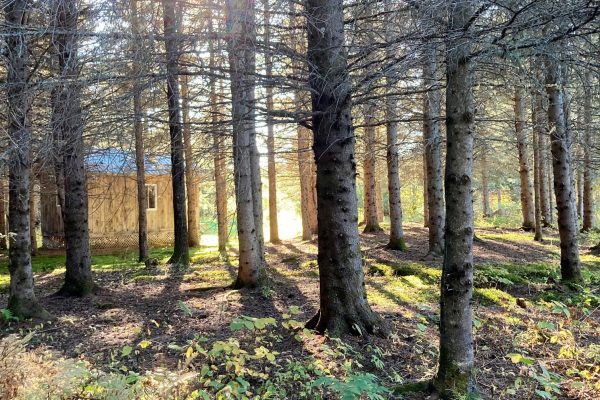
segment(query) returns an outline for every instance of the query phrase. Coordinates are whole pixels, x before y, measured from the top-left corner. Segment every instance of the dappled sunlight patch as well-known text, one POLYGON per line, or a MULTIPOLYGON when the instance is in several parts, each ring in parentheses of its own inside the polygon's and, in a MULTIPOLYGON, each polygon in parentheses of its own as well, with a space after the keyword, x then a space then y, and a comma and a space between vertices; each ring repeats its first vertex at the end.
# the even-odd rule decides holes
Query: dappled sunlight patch
POLYGON ((441 277, 441 270, 437 268, 431 267, 426 264, 416 262, 400 260, 393 262, 374 261, 370 259, 365 259, 365 265, 367 269, 367 274, 378 276, 385 276, 389 277, 394 276, 402 277, 413 276, 417 276, 423 281, 429 284, 438 282, 441 277))
POLYGON ((436 286, 423 284, 419 277, 413 276, 398 278, 394 277, 374 278, 367 280, 368 297, 369 301, 377 305, 389 308, 404 304, 415 304, 428 302, 433 300, 432 297, 437 299, 436 286))
POLYGON ((482 304, 487 305, 500 305, 508 307, 514 307, 516 300, 513 296, 501 290, 494 288, 474 288, 474 298, 482 304))
POLYGON ((497 286, 503 288, 515 285, 545 284, 550 277, 556 281, 559 280, 559 269, 558 264, 538 262, 540 263, 529 263, 525 264, 519 263, 493 263, 477 265, 474 271, 474 282, 476 287, 484 287, 497 286))
POLYGON ((500 232, 478 231, 476 236, 484 240, 491 240, 511 242, 517 243, 529 242, 529 244, 538 244, 533 240, 534 236, 530 233, 519 231, 504 231, 500 232))
POLYGON ((184 276, 184 282, 196 282, 201 284, 205 282, 213 284, 216 283, 226 284, 231 283, 232 277, 231 272, 225 269, 197 269, 189 273, 184 276))

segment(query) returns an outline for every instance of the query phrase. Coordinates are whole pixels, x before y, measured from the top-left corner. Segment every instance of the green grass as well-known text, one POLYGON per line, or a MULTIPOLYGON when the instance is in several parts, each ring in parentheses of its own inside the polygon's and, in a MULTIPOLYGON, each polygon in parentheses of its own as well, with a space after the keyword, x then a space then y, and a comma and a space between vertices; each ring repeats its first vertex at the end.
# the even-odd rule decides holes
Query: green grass
MULTIPOLYGON (((121 271, 133 271, 138 273, 132 279, 137 281, 152 280, 159 280, 160 278, 155 276, 151 277, 143 272, 145 264, 138 262, 137 252, 128 251, 110 255, 96 255, 92 256, 92 270, 97 273, 121 271)), ((64 273, 65 259, 65 255, 41 255, 32 257, 32 269, 35 274, 60 274, 64 273)), ((216 262, 222 263, 217 247, 210 246, 190 249, 190 259, 193 264, 208 264, 216 262)), ((10 281, 10 277, 8 269, 8 259, 6 254, 0 254, 0 291, 5 291, 8 287, 10 281)), ((168 260, 172 253, 172 248, 159 248, 150 250, 150 257, 158 260, 160 264, 165 264, 168 260)), ((235 261, 236 257, 230 253, 230 261, 235 261)))

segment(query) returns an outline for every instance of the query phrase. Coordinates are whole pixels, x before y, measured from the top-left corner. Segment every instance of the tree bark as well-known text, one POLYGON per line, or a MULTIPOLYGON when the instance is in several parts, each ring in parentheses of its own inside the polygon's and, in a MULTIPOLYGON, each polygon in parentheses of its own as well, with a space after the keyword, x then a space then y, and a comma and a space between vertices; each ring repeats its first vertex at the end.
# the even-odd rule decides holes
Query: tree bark
MULTIPOLYGON (((227 171, 224 138, 219 129, 219 107, 217 93, 217 79, 212 73, 209 78, 211 123, 213 135, 214 159, 213 157, 216 200, 217 221, 218 229, 218 249, 221 253, 226 252, 228 237, 228 219, 227 184, 226 175, 227 171)), ((214 40, 209 40, 209 71, 215 71, 216 67, 216 52, 214 40)), ((211 10, 208 23, 209 33, 212 37, 213 31, 213 25, 212 12, 211 10)))
POLYGON ((527 140, 527 134, 525 130, 526 117, 525 114, 525 97, 524 90, 521 86, 517 86, 515 90, 514 104, 515 118, 515 130, 516 134, 519 163, 520 183, 520 196, 523 222, 521 227, 527 231, 535 230, 535 212, 533 198, 533 187, 529 176, 530 174, 529 156, 527 140))
MULTIPOLYGON (((28 52, 26 33, 29 15, 28 0, 14 0, 4 7, 7 34, 6 41, 6 81, 8 133, 10 146, 8 150, 9 180, 9 218, 10 244, 8 265, 10 277, 8 308, 16 316, 22 318, 45 318, 50 315, 40 306, 35 295, 31 258, 29 199, 30 194, 31 136, 28 121, 30 94, 28 86, 28 52)), ((0 217, 4 219, 3 209, 0 217)))
MULTIPOLYGON (((403 220, 401 196, 401 186, 399 166, 398 130, 396 100, 392 96, 393 91, 397 80, 392 72, 386 76, 386 85, 387 93, 385 109, 386 115, 386 147, 387 151, 386 155, 387 167, 388 195, 390 218, 390 231, 389 240, 387 247, 391 249, 403 251, 407 250, 403 232, 403 220)), ((386 22, 386 35, 390 40, 392 37, 392 14, 388 14, 386 22)), ((385 11, 391 13, 391 4, 390 0, 385 0, 385 11)), ((392 57, 392 52, 389 48, 387 55, 392 57)))
MULTIPOLYGON (((428 188, 427 190, 428 185, 427 178, 428 180, 427 171, 427 165, 426 158, 427 158, 425 146, 424 145, 423 152, 423 170, 422 168, 423 176, 422 180, 423 184, 423 226, 428 229, 429 225, 429 220, 430 216, 428 194, 428 188)), ((425 143, 425 138, 423 135, 423 143, 425 143)))
POLYGON ((343 0, 307 0, 307 9, 309 78, 312 97, 314 147, 317 164, 318 234, 318 260, 320 280, 320 311, 307 323, 307 327, 336 336, 346 333, 364 334, 373 332, 376 326, 381 326, 382 321, 371 309, 367 300, 358 231, 358 214, 355 181, 356 177, 355 146, 351 116, 351 88, 344 45, 343 0))
POLYGON ((255 42, 254 9, 254 3, 250 0, 227 0, 227 25, 230 29, 228 44, 229 63, 231 79, 234 167, 236 198, 237 223, 239 247, 239 260, 238 275, 234 287, 256 286, 260 281, 263 264, 262 248, 259 233, 262 227, 257 222, 255 204, 261 199, 254 199, 258 194, 255 188, 253 165, 255 143, 252 139, 255 133, 254 105, 255 107, 254 88, 255 62, 253 48, 255 42))
POLYGON ((162 0, 166 56, 166 76, 169 126, 171 153, 171 169, 173 193, 174 228, 174 251, 168 263, 185 268, 189 265, 189 247, 187 223, 186 202, 185 168, 183 134, 182 125, 181 100, 178 78, 179 52, 177 34, 177 25, 175 15, 175 5, 173 0, 162 0))
POLYGON ((188 75, 180 76, 182 119, 183 117, 183 134, 185 165, 185 178, 187 198, 187 215, 188 237, 188 243, 190 247, 199 247, 201 239, 199 225, 199 178, 194 168, 193 145, 192 147, 190 114, 189 116, 190 105, 188 81, 188 75))
POLYGON ((551 142, 550 138, 549 129, 544 137, 544 144, 543 149, 545 156, 545 164, 546 176, 547 184, 546 182, 547 198, 547 225, 551 227, 554 222, 554 214, 555 210, 554 203, 554 197, 552 194, 552 189, 554 186, 553 161, 553 157, 551 153, 551 142))
MULTIPOLYGON (((314 194, 315 180, 315 165, 311 143, 311 133, 309 129, 299 124, 297 126, 297 149, 299 173, 301 210, 302 226, 302 240, 308 240, 312 239, 312 235, 317 233, 317 221, 316 198, 314 194)), ((296 94, 296 103, 298 109, 302 109, 303 105, 299 98, 299 94, 296 94)))
POLYGON ((390 217, 390 237, 387 247, 391 249, 403 251, 407 250, 403 232, 403 221, 401 197, 401 186, 399 172, 399 160, 397 138, 397 123, 393 122, 395 113, 394 104, 389 104, 393 101, 388 98, 388 102, 386 110, 388 115, 386 126, 387 140, 387 158, 388 190, 390 217))
POLYGON ((543 185, 544 179, 542 165, 543 164, 541 147, 542 137, 545 133, 545 125, 546 119, 543 110, 542 98, 538 91, 534 91, 532 97, 533 146, 534 154, 534 183, 535 205, 535 232, 534 241, 543 242, 543 218, 542 214, 544 205, 542 204, 543 194, 543 185))
POLYGON ((274 110, 273 99, 273 87, 270 81, 272 78, 272 65, 270 43, 270 12, 268 0, 263 0, 264 14, 264 39, 266 51, 264 55, 265 59, 265 74, 267 81, 266 88, 266 104, 267 114, 266 118, 267 128, 268 175, 269 201, 269 221, 270 243, 280 243, 278 226, 277 205, 276 169, 275 156, 275 148, 274 125, 273 117, 270 113, 274 110))
POLYGON ((485 143, 482 147, 480 164, 481 172, 482 198, 483 218, 491 218, 492 214, 490 203, 490 197, 488 177, 488 173, 487 150, 485 143))
POLYGON ((7 243, 6 239, 7 235, 6 224, 5 191, 4 186, 4 182, 2 178, 0 178, 0 250, 7 250, 7 243))
POLYGON ((375 185, 376 207, 376 211, 378 223, 384 222, 383 203, 383 198, 381 184, 381 171, 378 171, 376 167, 375 180, 375 185))
POLYGON ((132 69, 133 76, 136 77, 133 86, 133 114, 134 122, 133 126, 135 146, 136 180, 137 192, 138 214, 138 260, 147 264, 149 258, 147 232, 147 204, 145 180, 145 157, 142 116, 142 93, 143 89, 138 77, 141 73, 140 59, 142 58, 142 47, 138 45, 140 39, 140 32, 138 8, 138 0, 130 0, 131 24, 132 34, 134 38, 133 42, 135 54, 133 58, 132 69))
POLYGON ((540 206, 541 210, 543 227, 549 227, 552 223, 552 211, 550 181, 550 173, 548 151, 548 129, 547 106, 547 99, 541 94, 542 88, 534 88, 532 92, 533 103, 532 108, 532 116, 534 123, 534 128, 537 132, 539 149, 539 175, 540 197, 540 206))
POLYGON ((441 156, 440 113, 441 91, 436 71, 438 66, 436 49, 426 49, 423 64, 423 73, 426 92, 424 96, 423 111, 423 136, 424 140, 427 190, 429 241, 429 253, 433 256, 442 255, 444 246, 445 213, 444 204, 443 179, 441 156))
POLYGON ((546 82, 546 90, 549 102, 548 115, 551 137, 551 145, 554 181, 554 189, 558 214, 558 225, 561 247, 561 277, 563 282, 582 282, 577 237, 577 216, 575 206, 575 197, 573 191, 571 158, 569 152, 569 138, 567 132, 564 111, 564 102, 561 74, 561 67, 558 62, 546 57, 545 62, 546 82))
POLYGON ((37 237, 36 227, 37 223, 37 204, 35 196, 36 189, 35 180, 34 182, 35 177, 31 173, 30 178, 29 208, 30 228, 31 256, 37 255, 38 246, 37 237))
POLYGON ((447 79, 446 100, 446 115, 447 149, 445 179, 446 219, 446 239, 441 284, 440 313, 440 345, 438 370, 433 382, 436 389, 442 396, 463 396, 475 390, 474 371, 474 356, 472 326, 473 263, 472 249, 474 228, 472 201, 473 140, 474 132, 473 70, 469 32, 473 10, 470 2, 460 1, 450 5, 450 36, 447 40, 446 57, 446 75, 447 79))
POLYGON ((594 171, 592 164, 592 150, 595 144, 593 139, 592 128, 592 106, 591 102, 592 96, 589 84, 591 84, 591 74, 586 72, 585 80, 588 84, 584 86, 584 111, 583 115, 584 123, 583 164, 583 218, 582 231, 588 231, 594 228, 594 195, 593 191, 594 171))
MULTIPOLYGON (((576 191, 576 212, 578 220, 582 220, 584 212, 583 208, 584 181, 583 176, 583 165, 577 165, 574 163, 572 163, 572 167, 574 171, 574 187, 576 191)), ((577 158, 583 158, 582 150, 579 146, 575 146, 575 150, 577 158)))
POLYGON ((364 174, 363 178, 364 188, 364 215, 365 227, 363 232, 377 232, 382 231, 378 221, 377 210, 376 183, 375 179, 376 161, 376 154, 375 150, 376 146, 374 119, 375 107, 368 105, 365 110, 364 146, 364 151, 363 168, 364 174))
POLYGON ((86 296, 97 288, 92 279, 88 221, 88 199, 84 157, 83 122, 81 104, 81 85, 77 80, 79 75, 77 22, 79 17, 77 0, 58 0, 55 14, 58 32, 55 36, 55 45, 58 55, 58 64, 61 76, 53 118, 57 122, 58 136, 63 140, 61 151, 63 161, 62 170, 64 174, 64 207, 62 207, 66 252, 66 270, 64 284, 57 294, 71 296, 86 296))

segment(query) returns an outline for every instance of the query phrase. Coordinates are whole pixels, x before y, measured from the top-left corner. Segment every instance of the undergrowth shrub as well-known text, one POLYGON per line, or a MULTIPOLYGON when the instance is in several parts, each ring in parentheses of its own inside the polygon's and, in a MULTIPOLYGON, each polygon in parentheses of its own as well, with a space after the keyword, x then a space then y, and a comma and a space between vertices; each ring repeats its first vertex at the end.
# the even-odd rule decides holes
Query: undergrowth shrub
MULTIPOLYGON (((244 316, 234 319, 230 326, 231 336, 211 341, 200 334, 183 344, 170 343, 167 348, 181 359, 174 370, 157 369, 141 374, 125 369, 122 361, 134 355, 136 349, 127 345, 113 356, 119 359, 105 371, 99 370, 86 361, 64 358, 45 348, 26 348, 35 333, 22 337, 12 335, 0 341, 0 399, 35 400, 92 399, 105 400, 203 399, 228 400, 304 399, 308 400, 331 399, 356 400, 365 398, 375 400, 389 399, 390 393, 369 370, 390 375, 394 371, 386 371, 381 349, 371 345, 359 352, 342 340, 333 338, 327 339, 303 328, 301 323, 293 319, 293 315, 300 313, 298 307, 291 307, 280 323, 273 318, 255 318, 244 316), (289 341, 300 341, 307 350, 300 355, 287 350, 289 341)), ((145 348, 153 344, 149 341, 143 341, 138 346, 145 348)))

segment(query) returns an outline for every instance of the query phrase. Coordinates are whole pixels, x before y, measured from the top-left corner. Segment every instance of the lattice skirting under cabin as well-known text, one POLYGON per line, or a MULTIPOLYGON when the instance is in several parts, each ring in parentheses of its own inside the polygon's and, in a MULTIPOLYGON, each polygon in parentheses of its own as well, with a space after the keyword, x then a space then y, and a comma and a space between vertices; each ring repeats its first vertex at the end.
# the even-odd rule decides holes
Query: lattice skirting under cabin
MULTIPOLYGON (((102 235, 90 235, 90 246, 94 249, 118 249, 137 248, 138 244, 138 232, 122 232, 120 233, 113 233, 102 235)), ((163 247, 173 245, 174 239, 173 231, 161 231, 157 232, 148 232, 148 242, 150 247, 163 247)), ((49 249, 57 249, 64 248, 64 237, 61 235, 43 236, 43 247, 49 249)))

